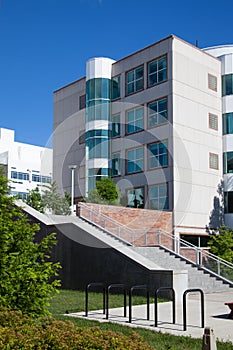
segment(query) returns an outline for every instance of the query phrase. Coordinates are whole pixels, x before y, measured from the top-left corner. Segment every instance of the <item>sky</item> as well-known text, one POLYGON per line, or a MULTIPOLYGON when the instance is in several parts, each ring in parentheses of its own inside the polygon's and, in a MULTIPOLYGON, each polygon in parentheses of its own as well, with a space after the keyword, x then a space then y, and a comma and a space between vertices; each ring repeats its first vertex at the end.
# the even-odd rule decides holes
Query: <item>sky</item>
POLYGON ((15 130, 16 141, 42 146, 47 146, 53 131, 53 92, 58 89, 84 76, 86 62, 89 58, 101 56, 108 57, 117 60, 157 41, 171 34, 175 35, 194 45, 197 39, 200 48, 233 43, 232 15, 233 11, 233 0, 216 1, 202 0, 189 1, 177 0, 158 1, 154 0, 46 0, 0 0, 0 127, 15 130))

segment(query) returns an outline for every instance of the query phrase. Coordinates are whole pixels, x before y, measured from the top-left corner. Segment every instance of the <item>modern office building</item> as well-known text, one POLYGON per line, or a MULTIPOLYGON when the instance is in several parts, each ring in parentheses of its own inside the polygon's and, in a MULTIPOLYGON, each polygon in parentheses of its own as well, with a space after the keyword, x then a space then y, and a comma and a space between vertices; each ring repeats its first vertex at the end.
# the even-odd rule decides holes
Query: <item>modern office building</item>
POLYGON ((172 35, 117 61, 100 57, 88 60, 86 64, 86 76, 54 92, 54 149, 53 168, 54 178, 62 189, 71 192, 71 178, 70 165, 77 165, 75 176, 75 195, 76 201, 82 197, 86 197, 91 189, 95 188, 95 183, 103 177, 111 176, 119 188, 126 205, 133 207, 142 207, 150 209, 167 210, 173 212, 173 226, 174 234, 190 240, 198 238, 198 245, 205 245, 209 227, 216 228, 221 212, 221 199, 218 191, 222 178, 222 121, 221 61, 208 52, 200 49, 172 35))
POLYGON ((233 227, 233 45, 223 45, 214 47, 206 48, 204 51, 220 59, 221 63, 222 81, 222 118, 223 140, 223 171, 224 175, 223 188, 224 195, 225 223, 228 227, 233 227))
POLYGON ((35 189, 37 187, 42 188, 46 184, 51 183, 52 171, 53 152, 52 149, 21 143, 15 141, 15 134, 14 130, 4 129, 6 128, 0 128, 0 167, 4 172, 6 176, 10 181, 11 192, 13 195, 17 195, 21 198, 26 198, 29 190, 35 189))

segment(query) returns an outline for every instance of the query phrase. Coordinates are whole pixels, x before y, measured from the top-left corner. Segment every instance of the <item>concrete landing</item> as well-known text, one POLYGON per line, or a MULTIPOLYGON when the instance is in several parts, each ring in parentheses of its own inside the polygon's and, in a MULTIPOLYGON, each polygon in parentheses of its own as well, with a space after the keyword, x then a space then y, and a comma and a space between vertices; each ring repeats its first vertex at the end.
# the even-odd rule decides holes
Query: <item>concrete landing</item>
MULTIPOLYGON (((132 313, 132 323, 129 323, 128 318, 129 313, 127 307, 127 318, 123 317, 123 308, 117 308, 109 310, 109 320, 107 320, 102 310, 88 312, 88 319, 103 322, 113 322, 134 327, 142 327, 159 332, 182 336, 190 336, 194 338, 202 338, 204 331, 201 325, 200 309, 201 311, 200 294, 190 293, 187 297, 187 330, 183 331, 183 306, 181 302, 177 303, 176 308, 176 323, 172 324, 172 302, 167 302, 158 304, 158 327, 154 327, 154 305, 150 304, 150 320, 146 321, 146 305, 133 306, 132 313)), ((231 341, 233 344, 233 319, 228 319, 229 309, 224 303, 233 301, 233 292, 223 292, 217 293, 205 294, 205 310, 204 314, 205 318, 205 327, 209 327, 214 330, 215 338, 224 341, 231 341)), ((86 318, 84 312, 69 314, 69 317, 75 317, 86 318)))

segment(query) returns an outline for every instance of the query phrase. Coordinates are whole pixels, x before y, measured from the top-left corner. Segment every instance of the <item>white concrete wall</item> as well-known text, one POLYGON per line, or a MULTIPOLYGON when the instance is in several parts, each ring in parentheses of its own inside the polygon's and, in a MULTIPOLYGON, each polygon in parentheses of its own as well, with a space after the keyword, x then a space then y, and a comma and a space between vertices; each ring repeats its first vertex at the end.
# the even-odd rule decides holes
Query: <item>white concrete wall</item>
POLYGON ((205 226, 209 224, 209 218, 214 207, 214 198, 218 196, 217 189, 222 177, 222 160, 221 95, 221 65, 220 61, 206 54, 200 50, 178 39, 174 38, 173 45, 172 83, 173 87, 173 143, 174 151, 173 155, 174 167, 174 224, 176 232, 189 233, 205 232, 205 226), (209 153, 219 154, 219 170, 210 169, 209 164, 209 153), (209 128, 209 112, 218 116, 218 132, 209 128), (213 91, 208 88, 208 73, 217 77, 217 92, 213 91))

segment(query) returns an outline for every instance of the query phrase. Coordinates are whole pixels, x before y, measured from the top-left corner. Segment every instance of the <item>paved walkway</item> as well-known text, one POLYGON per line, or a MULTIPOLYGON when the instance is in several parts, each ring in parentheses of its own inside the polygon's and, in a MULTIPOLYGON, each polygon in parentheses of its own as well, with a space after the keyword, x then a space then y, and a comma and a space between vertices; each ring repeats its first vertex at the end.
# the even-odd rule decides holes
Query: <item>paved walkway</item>
MULTIPOLYGON (((133 327, 142 327, 157 331, 164 333, 169 333, 175 335, 179 335, 190 336, 196 338, 202 338, 203 334, 203 328, 201 328, 201 310, 200 295, 195 293, 190 293, 187 297, 187 330, 183 331, 183 305, 179 302, 176 306, 176 323, 172 324, 172 302, 167 302, 158 304, 158 327, 154 327, 154 305, 150 304, 150 320, 147 322, 146 315, 146 305, 133 306, 132 313, 132 323, 129 323, 128 318, 129 313, 127 307, 127 318, 123 317, 123 308, 117 308, 109 310, 109 319, 107 320, 102 310, 89 312, 88 319, 103 322, 113 322, 126 325, 133 327)), ((211 327, 214 331, 215 338, 220 340, 233 342, 233 319, 228 319, 229 310, 228 306, 224 305, 225 302, 233 302, 233 292, 226 292, 205 294, 204 299, 204 309, 205 327, 211 327)), ((84 312, 79 313, 69 314, 69 316, 86 318, 84 312)))

